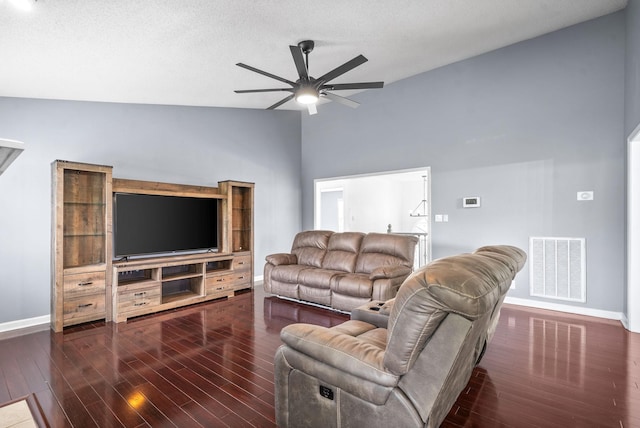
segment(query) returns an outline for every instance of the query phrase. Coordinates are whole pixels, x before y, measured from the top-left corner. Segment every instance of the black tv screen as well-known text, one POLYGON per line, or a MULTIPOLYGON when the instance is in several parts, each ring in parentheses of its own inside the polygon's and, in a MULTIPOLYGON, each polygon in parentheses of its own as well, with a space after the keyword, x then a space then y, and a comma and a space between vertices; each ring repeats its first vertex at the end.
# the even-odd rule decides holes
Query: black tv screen
POLYGON ((119 193, 114 195, 114 257, 125 257, 163 253, 188 252, 203 250, 214 250, 218 248, 218 216, 219 206, 218 199, 119 193))

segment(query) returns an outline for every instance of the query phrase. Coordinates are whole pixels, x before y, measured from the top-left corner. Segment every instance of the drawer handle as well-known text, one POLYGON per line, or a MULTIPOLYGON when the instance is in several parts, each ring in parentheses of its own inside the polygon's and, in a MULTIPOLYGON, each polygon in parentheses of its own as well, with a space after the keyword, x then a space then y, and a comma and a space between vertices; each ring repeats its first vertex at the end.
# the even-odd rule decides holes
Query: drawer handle
POLYGON ((224 290, 224 288, 222 287, 217 287, 215 290, 217 291, 224 290))
POLYGON ((134 306, 139 307, 139 306, 143 306, 147 304, 147 302, 142 302, 138 303, 134 303, 134 306))
POLYGON ((245 277, 244 276, 240 276, 239 279, 245 279, 245 277))
POLYGON ((246 264, 244 263, 246 262, 240 262, 237 264, 242 265, 246 264))
POLYGON ((217 279, 217 282, 222 282, 225 280, 223 279, 217 279))
POLYGON ((85 308, 89 307, 93 305, 92 303, 89 303, 85 304, 80 304, 79 303, 78 308, 85 308))
POLYGON ((82 282, 78 283, 78 286, 82 287, 83 286, 88 286, 93 284, 93 282, 91 281, 87 282, 82 282))
POLYGON ((145 293, 147 292, 138 292, 133 294, 135 295, 133 296, 137 297, 141 297, 147 294, 145 293))

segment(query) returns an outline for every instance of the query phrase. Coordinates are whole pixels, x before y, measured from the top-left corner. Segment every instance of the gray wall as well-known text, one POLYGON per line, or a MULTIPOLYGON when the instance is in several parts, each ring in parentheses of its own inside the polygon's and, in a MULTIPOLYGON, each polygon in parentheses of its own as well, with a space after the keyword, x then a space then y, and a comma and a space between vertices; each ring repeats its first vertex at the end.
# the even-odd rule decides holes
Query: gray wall
MULTIPOLYGON (((623 311, 625 226, 624 170, 626 155, 623 132, 624 100, 625 14, 620 12, 394 83, 379 91, 367 91, 353 97, 363 104, 355 111, 336 104, 321 105, 317 116, 302 116, 303 228, 313 226, 313 179, 428 166, 432 168, 432 213, 449 214, 449 223, 433 223, 433 254, 436 258, 494 243, 513 244, 527 250, 529 236, 586 237, 588 283, 586 307, 619 312, 623 311), (462 196, 481 196, 482 209, 462 209, 462 196), (576 192, 593 189, 596 199, 591 202, 576 202, 576 192)), ((529 298, 528 269, 524 268, 510 296, 529 298)))
POLYGON ((300 116, 298 112, 117 104, 36 100, 30 99, 0 98, 0 137, 24 141, 26 149, 0 178, 0 299, 0 323, 45 315, 50 313, 51 161, 61 159, 114 166, 114 177, 210 186, 217 186, 218 181, 230 179, 255 182, 256 275, 260 273, 265 255, 276 250, 289 248, 294 234, 300 230, 300 116))
POLYGON ((640 0, 629 0, 626 10, 626 43, 625 104, 625 137, 628 137, 631 132, 640 124, 640 0))
MULTIPOLYGON (((363 104, 357 111, 333 104, 321 105, 320 114, 310 117, 294 112, 52 101, 0 98, 0 137, 24 141, 27 149, 0 178, 0 291, 0 323, 49 314, 50 289, 50 162, 59 159, 114 165, 114 177, 214 186, 221 179, 256 181, 256 266, 258 275, 266 253, 288 249, 296 231, 313 227, 313 179, 432 166, 433 213, 449 214, 449 223, 433 223, 434 258, 495 242, 508 243, 527 248, 529 236, 580 236, 587 237, 588 307, 621 312, 624 293, 624 191, 625 137, 640 121, 640 0, 630 0, 626 11, 588 22, 389 85, 381 91, 369 91, 353 96, 363 104), (461 196, 482 196, 481 209, 461 209, 461 196), (578 190, 595 190, 595 201, 578 203, 574 198, 578 190)), ((513 297, 528 297, 528 273, 526 269, 519 276, 513 297)))

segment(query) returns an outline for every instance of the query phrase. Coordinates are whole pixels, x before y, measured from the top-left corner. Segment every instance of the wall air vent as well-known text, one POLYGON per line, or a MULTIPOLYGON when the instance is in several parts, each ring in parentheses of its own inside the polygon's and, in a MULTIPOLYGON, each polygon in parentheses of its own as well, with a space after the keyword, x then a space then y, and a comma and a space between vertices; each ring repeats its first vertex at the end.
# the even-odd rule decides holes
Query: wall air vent
POLYGON ((569 301, 586 302, 586 285, 585 238, 534 237, 530 237, 529 249, 530 273, 530 295, 534 296, 569 301))

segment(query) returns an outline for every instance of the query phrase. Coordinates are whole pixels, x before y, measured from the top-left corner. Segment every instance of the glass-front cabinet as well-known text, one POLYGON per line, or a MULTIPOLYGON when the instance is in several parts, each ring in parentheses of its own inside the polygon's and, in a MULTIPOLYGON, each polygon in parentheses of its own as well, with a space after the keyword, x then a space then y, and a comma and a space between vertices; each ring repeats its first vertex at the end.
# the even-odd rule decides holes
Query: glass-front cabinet
POLYGON ((112 194, 111 190, 112 176, 112 167, 86 164, 57 160, 52 165, 53 198, 52 203, 52 293, 51 327, 55 331, 60 331, 66 326, 104 318, 110 319, 110 305, 107 305, 109 277, 111 273, 111 226, 112 194))

